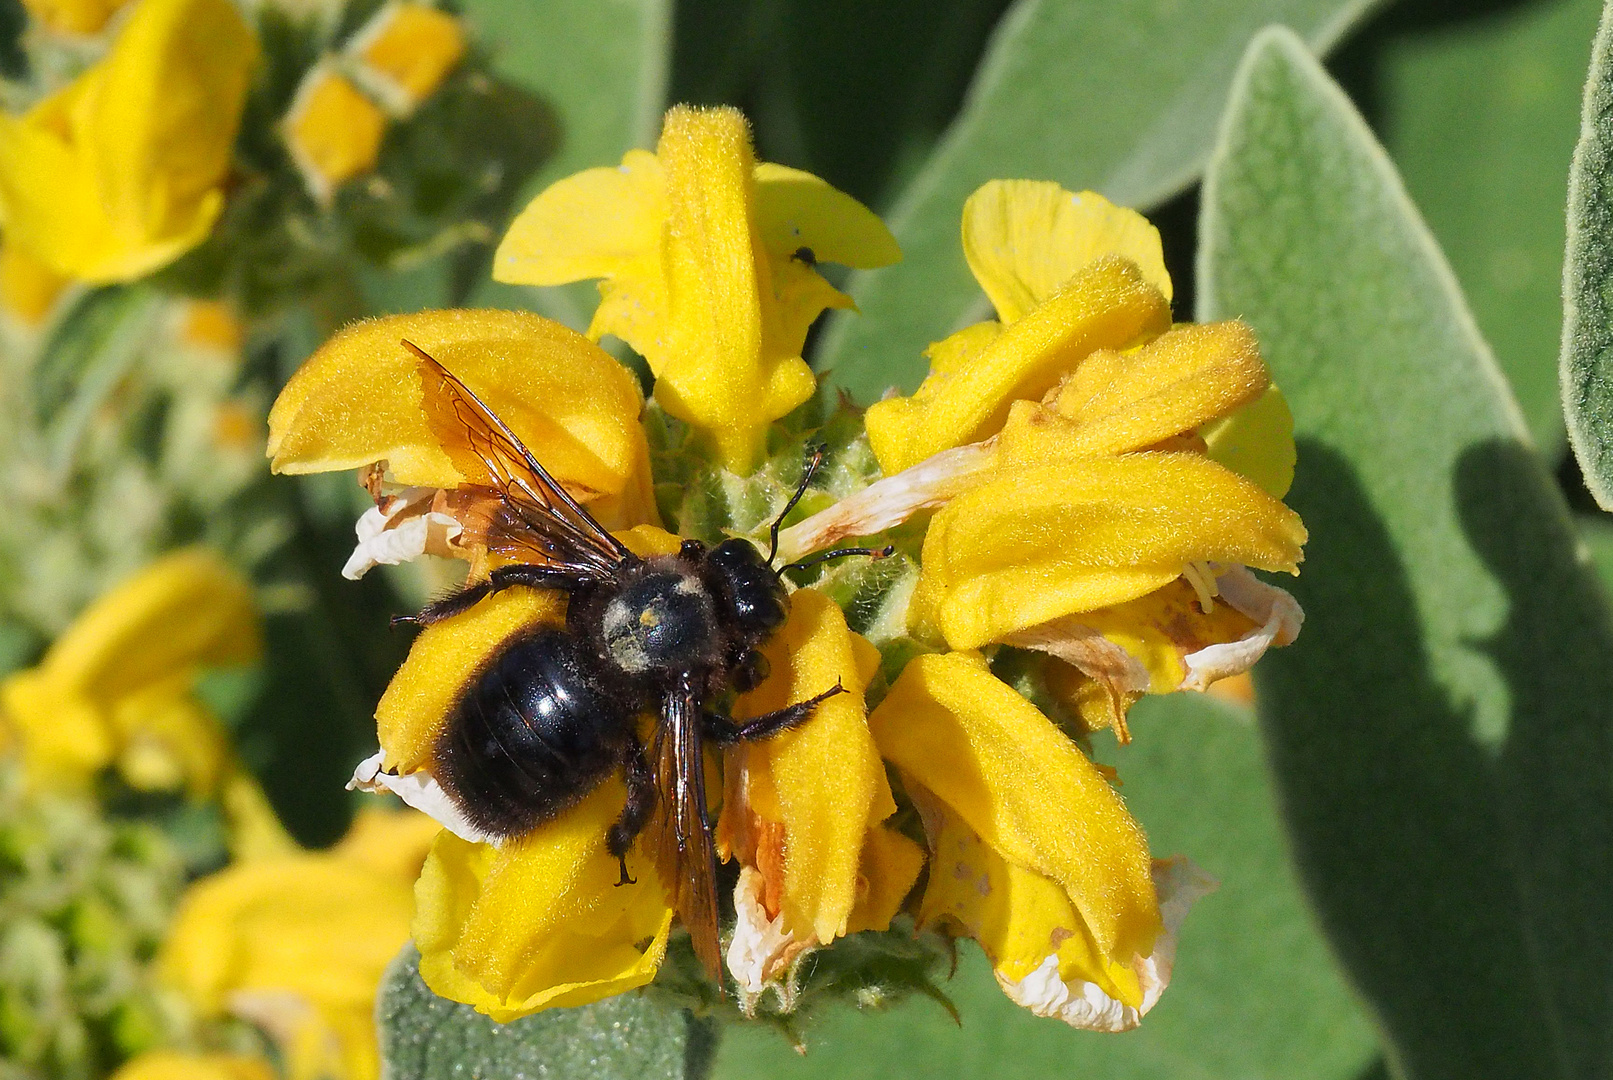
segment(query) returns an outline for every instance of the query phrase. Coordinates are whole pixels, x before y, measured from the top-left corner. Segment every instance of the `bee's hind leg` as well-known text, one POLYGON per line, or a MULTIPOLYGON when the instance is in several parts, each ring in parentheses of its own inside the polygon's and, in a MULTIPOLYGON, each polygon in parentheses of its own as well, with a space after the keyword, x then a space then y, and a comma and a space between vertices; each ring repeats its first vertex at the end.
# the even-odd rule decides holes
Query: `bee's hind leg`
POLYGON ((489 580, 469 585, 429 604, 415 616, 394 616, 392 626, 409 624, 425 627, 468 610, 483 598, 514 586, 566 590, 572 590, 593 579, 586 575, 560 567, 529 564, 515 564, 496 568, 491 573, 489 580))
POLYGON ((606 844, 608 852, 619 860, 620 876, 617 886, 636 884, 636 880, 628 874, 625 857, 653 811, 657 796, 653 775, 645 759, 642 746, 635 737, 629 744, 623 761, 627 791, 627 799, 619 819, 607 829, 606 844))
POLYGON ((835 686, 813 697, 781 709, 754 717, 738 723, 728 717, 707 713, 704 720, 706 738, 719 745, 732 745, 740 742, 766 739, 799 725, 810 719, 816 707, 823 702, 847 690, 838 680, 835 686))

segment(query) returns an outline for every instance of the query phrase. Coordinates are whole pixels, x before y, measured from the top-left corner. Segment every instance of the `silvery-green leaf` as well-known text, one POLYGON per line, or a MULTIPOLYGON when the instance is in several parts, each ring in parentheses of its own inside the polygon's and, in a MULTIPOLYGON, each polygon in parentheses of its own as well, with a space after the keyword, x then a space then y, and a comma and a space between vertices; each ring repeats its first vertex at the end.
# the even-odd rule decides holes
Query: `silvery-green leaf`
POLYGON ((1296 35, 1277 28, 1258 37, 1242 65, 1204 190, 1199 279, 1200 317, 1242 316, 1252 324, 1295 416, 1300 464, 1290 499, 1312 534, 1294 590, 1308 616, 1298 643, 1270 654, 1256 670, 1262 726, 1293 845, 1310 895, 1343 963, 1384 1026, 1400 1071, 1414 1078, 1586 1077, 1605 1074, 1613 1061, 1607 1018, 1613 1005, 1613 776, 1613 632, 1602 590, 1580 551, 1562 498, 1530 448, 1521 417, 1442 256, 1369 129, 1296 35))

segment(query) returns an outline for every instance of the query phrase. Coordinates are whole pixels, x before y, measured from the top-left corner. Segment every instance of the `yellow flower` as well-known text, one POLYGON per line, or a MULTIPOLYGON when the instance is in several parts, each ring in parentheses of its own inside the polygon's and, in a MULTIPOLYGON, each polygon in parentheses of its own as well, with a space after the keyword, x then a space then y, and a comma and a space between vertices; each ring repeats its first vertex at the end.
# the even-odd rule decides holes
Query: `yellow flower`
POLYGON ((343 52, 353 60, 359 78, 395 115, 406 116, 435 92, 466 52, 465 31, 457 18, 428 4, 393 0, 381 8, 348 42, 343 52))
POLYGON ((253 36, 231 0, 140 0, 107 57, 22 117, 0 114, 0 215, 8 240, 65 277, 97 283, 133 280, 160 268, 205 239, 224 206, 223 186, 257 49, 253 36))
POLYGON ((331 203, 336 187, 371 170, 378 159, 386 125, 385 113, 331 64, 316 64, 303 78, 281 128, 290 153, 315 200, 326 207, 331 203))
POLYGON ((655 154, 631 150, 618 168, 593 168, 550 186, 516 219, 495 255, 494 278, 515 284, 552 285, 598 277, 603 300, 588 330, 591 338, 614 333, 645 357, 656 377, 655 399, 670 413, 705 433, 730 471, 743 474, 754 468, 768 427, 812 395, 816 381, 800 355, 808 327, 825 308, 852 305, 813 268, 820 261, 862 268, 889 265, 900 257, 894 240, 877 218, 856 202, 811 174, 753 160, 747 124, 736 110, 679 107, 669 110, 655 154))
POLYGON ((1296 572, 1306 531, 1280 500, 1293 474, 1292 423, 1244 324, 1169 325, 1169 290, 1158 235, 1141 217, 1088 192, 1075 195, 1047 182, 993 181, 974 194, 964 208, 965 256, 1001 318, 966 328, 931 347, 932 372, 914 396, 889 398, 868 408, 865 425, 887 478, 782 536, 785 554, 889 527, 921 509, 937 509, 924 536, 920 579, 908 615, 915 634, 962 651, 1001 642, 1046 653, 1048 682, 1091 728, 1111 726, 1126 740, 1125 712, 1141 693, 1195 689, 1247 670, 1267 647, 1292 641, 1302 617, 1291 596, 1253 577, 1246 567, 1296 572))
POLYGON ((257 617, 248 584, 210 552, 193 548, 164 557, 99 599, 56 640, 39 665, 0 681, 0 724, 9 730, 33 785, 83 789, 103 770, 115 766, 128 784, 142 790, 185 790, 193 797, 218 799, 232 828, 232 848, 238 853, 283 849, 287 842, 256 783, 236 759, 220 723, 192 691, 201 670, 256 662, 261 650, 257 617))
POLYGON ((32 18, 58 34, 78 36, 94 34, 101 30, 112 16, 126 4, 129 0, 24 0, 24 6, 32 18))
POLYGON ((263 1059, 241 1055, 220 1053, 189 1053, 166 1050, 147 1051, 130 1061, 113 1073, 113 1080, 276 1080, 276 1074, 269 1062, 263 1059))
MULTIPOLYGON (((1236 421, 1219 439, 1255 461, 1262 441, 1240 412, 1268 387, 1251 338, 1240 325, 1171 330, 1157 239, 1137 216, 1092 202, 1072 217, 1065 195, 1032 184, 1023 200, 976 196, 965 234, 1005 325, 968 329, 935 350, 939 373, 921 394, 870 413, 870 436, 890 476, 786 531, 780 547, 794 557, 937 508, 910 603, 915 627, 955 651, 912 658, 869 717, 867 696, 884 690, 880 656, 825 591, 794 589, 786 623, 762 645, 770 674, 732 704, 735 719, 757 716, 840 686, 801 727, 709 756, 706 790, 722 793, 717 854, 740 863, 726 965, 747 1012, 769 991, 792 1009, 800 957, 849 933, 886 929, 904 908, 929 927, 978 937, 1014 1000, 1075 1025, 1116 1031, 1136 1024, 1169 981, 1177 924, 1206 881, 1183 861, 1158 863, 1106 777, 1050 719, 993 674, 977 646, 1009 639, 1079 663, 1114 660, 1126 640, 1183 684, 1228 663, 1174 652, 1187 629, 1245 660, 1278 636, 1225 604, 1190 617, 1163 604, 1200 599, 1200 566, 1221 559, 1291 568, 1303 533, 1280 501, 1205 454, 1208 424, 1236 421), (887 779, 888 762, 923 821, 932 869, 917 908, 908 897, 926 859, 887 779), (1068 566, 1046 529, 1090 530, 1068 566), (977 537, 960 505, 998 522, 1003 542, 977 537), (1014 609, 991 574, 1028 593, 1014 609), (1071 633, 1057 621, 1076 613, 1096 625, 1071 633)), ((506 279, 543 283, 606 277, 592 333, 616 332, 650 358, 660 404, 703 430, 727 470, 747 468, 771 423, 811 393, 798 350, 807 324, 837 297, 791 249, 839 253, 831 237, 875 237, 860 208, 812 178, 793 173, 796 231, 774 229, 764 189, 785 174, 752 165, 743 123, 735 114, 673 109, 657 151, 559 182, 527 209, 498 254, 506 279)), ((351 573, 429 553, 469 558, 475 583, 503 558, 486 526, 491 477, 404 340, 440 360, 503 418, 572 496, 609 512, 614 535, 639 555, 675 553, 681 540, 655 527, 635 391, 618 390, 597 347, 536 317, 482 312, 438 312, 365 324, 331 341, 292 380, 271 414, 271 452, 280 471, 361 468, 378 506, 361 520, 351 573), (519 355, 522 378, 501 374, 519 355)), ((376 710, 380 751, 355 772, 355 787, 392 791, 445 824, 418 883, 414 931, 428 985, 502 1020, 593 1000, 650 982, 664 956, 677 907, 672 869, 642 842, 626 855, 636 880, 624 884, 604 841, 627 796, 615 776, 525 835, 495 839, 434 778, 438 743, 467 686, 515 633, 565 623, 567 600, 558 592, 514 587, 494 593, 423 629, 376 710)), ((1227 596, 1243 580, 1211 568, 1227 596)))
POLYGON ((0 302, 8 313, 29 329, 40 327, 56 307, 58 299, 70 284, 68 280, 15 245, 0 243, 0 302))
POLYGON ((421 814, 368 808, 360 813, 345 839, 327 852, 290 852, 242 861, 191 886, 184 896, 159 961, 160 971, 206 1016, 232 1015, 258 1024, 277 1042, 289 1080, 377 1080, 380 1071, 374 1021, 375 996, 385 968, 409 938, 412 881, 439 826, 421 814))

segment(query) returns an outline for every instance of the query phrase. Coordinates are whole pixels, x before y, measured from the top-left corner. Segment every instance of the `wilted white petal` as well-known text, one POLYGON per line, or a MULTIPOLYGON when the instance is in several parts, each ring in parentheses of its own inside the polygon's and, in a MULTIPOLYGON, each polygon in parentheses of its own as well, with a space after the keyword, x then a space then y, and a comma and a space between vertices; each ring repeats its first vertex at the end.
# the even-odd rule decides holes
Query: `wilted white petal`
POLYGON ((892 476, 880 480, 779 533, 779 551, 786 562, 826 548, 847 537, 873 535, 895 527, 919 511, 939 507, 982 477, 994 458, 994 439, 948 449, 892 476))
POLYGON ((1084 980, 1072 987, 1061 980, 1057 953, 1051 955, 1021 980, 1011 981, 998 974, 998 983, 1011 999, 1040 1016, 1057 1018, 1077 1028, 1115 1033, 1137 1027, 1170 983, 1179 929, 1194 902, 1218 888, 1218 882, 1183 856, 1153 862, 1152 874, 1159 902, 1162 930, 1151 956, 1138 960, 1134 967, 1142 993, 1142 1006, 1132 1007, 1112 998, 1095 984, 1084 980))
POLYGON ((377 793, 390 792, 412 807, 426 814, 456 836, 473 843, 487 843, 497 847, 502 843, 500 838, 484 832, 473 825, 442 788, 428 772, 422 771, 401 775, 385 771, 383 767, 384 752, 378 752, 358 764, 346 789, 377 793))
POLYGON ((726 955, 726 964, 735 981, 737 1001, 745 1015, 754 1017, 756 1005, 764 992, 771 990, 778 994, 781 1012, 793 1011, 795 994, 790 972, 793 963, 808 946, 795 940, 783 927, 783 913, 769 919, 761 899, 764 879, 758 870, 745 865, 741 870, 735 893, 736 924, 726 955))
POLYGON ((427 554, 448 554, 448 542, 458 537, 463 531, 462 525, 450 515, 426 509, 438 493, 437 488, 408 488, 396 495, 389 496, 361 516, 354 527, 358 543, 342 571, 344 577, 355 581, 376 565, 397 565, 427 554))
POLYGON ((1244 567, 1236 566, 1219 573, 1216 580, 1221 600, 1260 625, 1235 641, 1213 644, 1182 657, 1187 672, 1182 689, 1203 691, 1218 680, 1248 671, 1269 647, 1287 645, 1295 639, 1303 623, 1303 610, 1290 594, 1261 580, 1244 567))
POLYGON ((1145 666, 1130 653, 1095 629, 1079 622, 1079 616, 1068 616, 1010 634, 1002 639, 1005 644, 1047 653, 1070 664, 1086 675, 1111 687, 1117 692, 1141 694, 1148 690, 1151 678, 1145 666))

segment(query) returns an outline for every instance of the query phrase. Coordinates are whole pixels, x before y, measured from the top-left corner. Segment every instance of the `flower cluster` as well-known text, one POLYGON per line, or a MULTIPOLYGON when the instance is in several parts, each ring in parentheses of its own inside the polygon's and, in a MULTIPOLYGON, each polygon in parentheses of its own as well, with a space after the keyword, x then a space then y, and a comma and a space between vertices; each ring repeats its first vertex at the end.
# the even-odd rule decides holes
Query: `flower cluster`
MULTIPOLYGON (((1247 670, 1266 648, 1292 641, 1302 617, 1293 599, 1249 570, 1297 571, 1305 529, 1281 501, 1293 467, 1292 431, 1248 329, 1239 323, 1173 326, 1159 235, 1135 213, 1043 182, 986 184, 964 207, 964 253, 998 315, 930 347, 931 373, 914 395, 826 413, 801 354, 808 326, 827 308, 850 306, 820 266, 881 267, 900 255, 873 214, 813 175, 754 161, 745 120, 731 109, 669 111, 656 149, 555 183, 518 217, 495 256, 495 278, 538 286, 599 277, 601 302, 585 337, 531 314, 461 310, 374 319, 337 334, 291 379, 270 414, 270 453, 280 473, 358 469, 377 505, 362 518, 348 575, 430 554, 466 560, 472 584, 512 559, 488 532, 497 484, 462 432, 440 422, 442 387, 421 372, 418 348, 466 383, 572 496, 639 555, 674 553, 684 538, 757 540, 788 497, 809 441, 822 446, 826 465, 778 540, 790 560, 855 537, 891 542, 893 557, 818 571, 790 594, 788 620, 763 646, 771 676, 721 705, 742 721, 840 686, 801 727, 712 756, 707 790, 721 798, 713 832, 732 887, 725 959, 740 1007, 788 1012, 801 1001, 804 957, 852 934, 966 936, 978 941, 1014 1001, 1077 1026, 1116 1031, 1136 1025, 1165 988, 1186 907, 1212 884, 1183 859, 1156 861, 1111 780, 1083 746, 1102 727, 1127 740, 1126 711, 1141 694, 1200 689, 1247 670), (643 355, 654 377, 653 398, 595 342, 608 333, 643 355)), ((500 840, 482 833, 434 777, 433 746, 466 686, 515 634, 566 620, 562 593, 511 587, 423 630, 377 708, 380 752, 358 768, 355 785, 394 792, 443 823, 417 885, 413 931, 429 986, 501 1019, 598 999, 654 980, 674 940, 675 883, 651 844, 628 853, 635 880, 622 883, 604 840, 627 795, 614 777, 526 835, 500 840)))

